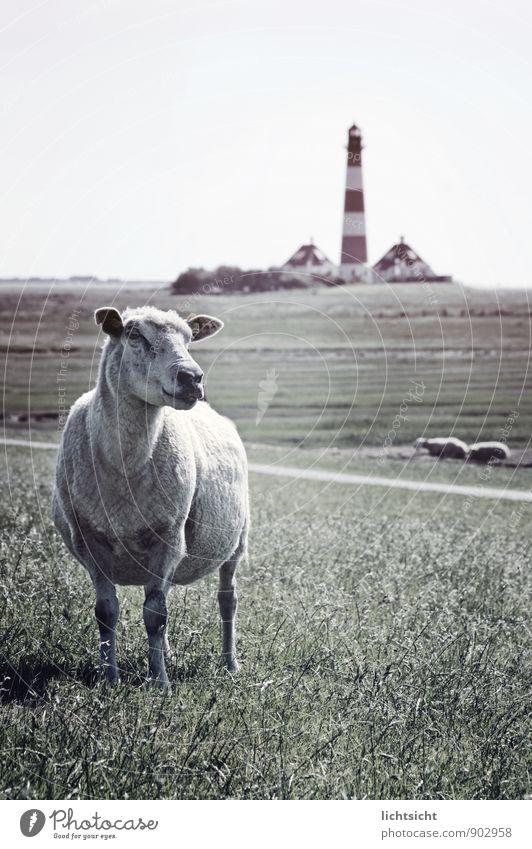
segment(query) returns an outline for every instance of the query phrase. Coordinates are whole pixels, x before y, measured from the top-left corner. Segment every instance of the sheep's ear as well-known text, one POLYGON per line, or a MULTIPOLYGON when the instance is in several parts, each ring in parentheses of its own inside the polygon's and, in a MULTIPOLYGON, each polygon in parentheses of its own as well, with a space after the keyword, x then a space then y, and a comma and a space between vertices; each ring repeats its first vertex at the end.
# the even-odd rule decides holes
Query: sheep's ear
POLYGON ((214 335, 220 331, 223 328, 224 324, 220 319, 207 315, 196 315, 188 318, 187 323, 192 331, 192 341, 197 342, 214 335))
POLYGON ((121 335, 123 328, 122 318, 118 310, 113 307, 103 307, 96 310, 94 314, 96 324, 100 325, 101 324, 104 331, 108 334, 116 337, 121 335))

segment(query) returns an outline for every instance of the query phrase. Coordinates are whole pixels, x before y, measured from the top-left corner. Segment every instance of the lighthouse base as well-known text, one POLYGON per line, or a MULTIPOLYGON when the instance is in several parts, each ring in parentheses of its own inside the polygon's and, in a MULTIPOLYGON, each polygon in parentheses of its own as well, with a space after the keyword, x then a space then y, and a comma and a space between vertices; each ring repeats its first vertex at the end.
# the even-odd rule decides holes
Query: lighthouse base
POLYGON ((339 276, 347 283, 361 283, 370 284, 375 282, 374 277, 373 270, 359 263, 351 263, 349 264, 342 264, 339 268, 339 276))

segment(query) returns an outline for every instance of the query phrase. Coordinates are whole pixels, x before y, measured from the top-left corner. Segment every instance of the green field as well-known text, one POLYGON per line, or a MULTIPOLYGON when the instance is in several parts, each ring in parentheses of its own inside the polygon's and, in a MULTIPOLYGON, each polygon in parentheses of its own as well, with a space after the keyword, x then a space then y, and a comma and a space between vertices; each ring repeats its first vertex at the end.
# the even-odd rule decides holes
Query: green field
MULTIPOLYGON (((49 510, 55 453, 7 446, 0 461, 1 525, 0 792, 4 798, 423 799, 518 799, 531 792, 530 727, 530 504, 251 475, 252 528, 249 559, 239 567, 239 649, 242 671, 234 678, 217 667, 220 643, 215 577, 171 593, 168 631, 176 656, 169 669, 171 692, 145 688, 147 649, 139 588, 121 589, 118 646, 122 683, 110 690, 96 681, 98 645, 92 585, 85 571, 68 554, 53 527, 49 510)), ((223 316, 227 328, 196 354, 208 373, 208 394, 214 405, 234 418, 246 440, 251 461, 480 486, 531 490, 532 469, 475 466, 414 455, 407 444, 425 429, 431 436, 453 432, 467 439, 498 436, 513 409, 518 411, 508 443, 525 448, 530 439, 529 310, 526 293, 486 294, 440 285, 430 297, 422 287, 396 286, 203 299, 188 308, 223 316), (411 402, 381 468, 377 460, 412 379, 426 383, 421 402, 411 402), (275 369, 277 389, 256 425, 260 383, 275 369)), ((80 298, 60 291, 47 298, 33 290, 24 295, 3 294, 2 348, 6 359, 5 434, 56 442, 56 423, 35 421, 36 413, 57 410, 56 374, 69 316, 80 298)), ((114 298, 111 290, 86 295, 69 360, 67 390, 70 400, 93 384, 99 353, 91 311, 114 298)), ((180 303, 172 297, 139 290, 117 296, 119 307, 149 300, 166 307, 180 303)))
POLYGON ((2 483, 9 494, 9 510, 3 520, 2 583, 2 688, 0 784, 5 798, 520 798, 530 790, 530 761, 528 756, 530 659, 529 622, 530 574, 529 506, 472 499, 465 511, 462 498, 296 482, 251 475, 253 516, 250 557, 240 570, 239 642, 243 671, 236 679, 218 670, 219 635, 215 578, 172 594, 169 631, 177 656, 169 671, 174 684, 171 694, 145 689, 146 644, 138 589, 122 589, 119 652, 123 683, 109 692, 96 683, 97 643, 91 584, 86 574, 66 553, 51 525, 49 505, 54 453, 10 448, 2 483))
POLYGON ((99 344, 92 316, 96 307, 113 301, 121 308, 148 302, 189 312, 214 312, 226 321, 225 331, 195 350, 206 373, 208 394, 215 407, 233 418, 246 441, 308 447, 329 446, 381 445, 416 381, 419 387, 419 400, 409 404, 408 415, 395 435, 401 443, 409 443, 422 433, 439 436, 453 433, 469 441, 499 438, 513 409, 520 413, 510 436, 515 445, 528 444, 532 414, 531 334, 530 309, 527 290, 501 293, 469 290, 449 285, 350 286, 336 289, 179 299, 164 290, 111 288, 99 283, 85 292, 53 291, 46 297, 34 288, 22 294, 10 289, 0 292, 0 314, 3 329, 0 348, 7 374, 6 414, 34 413, 57 410, 57 375, 71 313, 78 308, 80 326, 73 334, 65 384, 68 403, 94 384, 99 357, 99 344), (256 424, 261 382, 273 378, 273 389, 266 397, 267 409, 256 424))

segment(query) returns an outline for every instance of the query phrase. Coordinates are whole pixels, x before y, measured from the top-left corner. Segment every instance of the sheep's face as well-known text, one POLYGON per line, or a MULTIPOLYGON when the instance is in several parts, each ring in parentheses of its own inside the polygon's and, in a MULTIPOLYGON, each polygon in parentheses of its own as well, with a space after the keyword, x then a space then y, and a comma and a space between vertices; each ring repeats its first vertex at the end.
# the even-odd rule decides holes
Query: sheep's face
POLYGON ((223 327, 223 322, 211 316, 201 315, 191 317, 184 321, 173 309, 166 312, 150 307, 133 310, 128 309, 121 315, 115 308, 105 307, 96 311, 95 319, 110 336, 109 344, 114 348, 113 367, 119 390, 138 398, 153 406, 169 406, 179 410, 188 410, 204 397, 203 372, 189 352, 189 345, 213 335, 223 327))

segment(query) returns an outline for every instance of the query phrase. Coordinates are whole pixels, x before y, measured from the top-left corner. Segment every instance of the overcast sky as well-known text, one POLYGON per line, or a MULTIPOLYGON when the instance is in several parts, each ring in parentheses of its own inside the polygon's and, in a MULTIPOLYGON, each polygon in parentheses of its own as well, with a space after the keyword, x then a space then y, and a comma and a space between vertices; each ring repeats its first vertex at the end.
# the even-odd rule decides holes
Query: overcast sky
POLYGON ((530 109, 532 10, 527 2, 472 0, 320 0, 255 0, 205 3, 192 0, 59 0, 46 2, 1 0, 0 276, 95 274, 104 277, 169 280, 189 265, 211 267, 224 263, 256 268, 281 263, 310 235, 333 261, 339 261, 347 130, 353 121, 362 128, 365 146, 363 163, 369 258, 372 264, 402 235, 439 274, 449 273, 469 284, 523 285, 532 283, 529 255, 532 139, 530 109))

